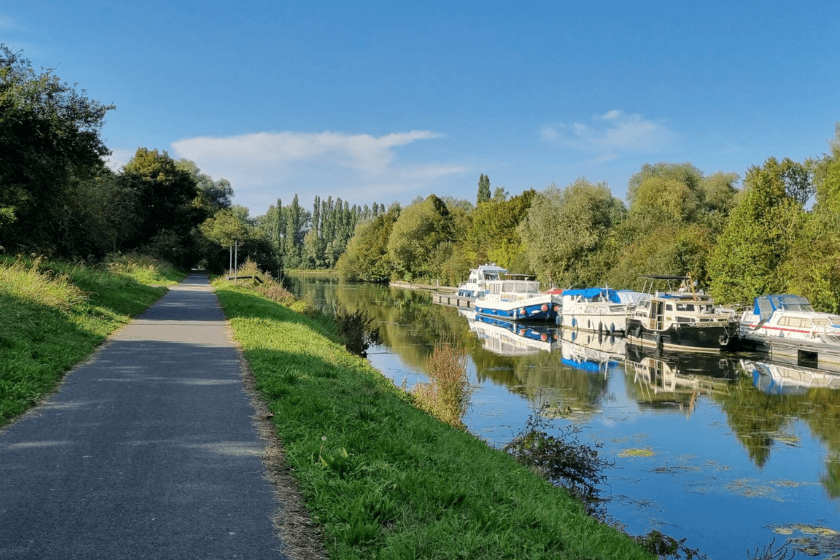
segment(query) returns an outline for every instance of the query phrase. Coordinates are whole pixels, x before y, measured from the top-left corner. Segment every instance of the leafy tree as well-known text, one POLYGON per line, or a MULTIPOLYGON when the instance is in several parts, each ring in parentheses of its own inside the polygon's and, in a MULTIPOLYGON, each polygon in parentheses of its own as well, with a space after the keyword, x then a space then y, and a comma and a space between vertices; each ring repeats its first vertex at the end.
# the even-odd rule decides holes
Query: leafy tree
POLYGON ((32 246, 46 250, 55 249, 72 252, 65 242, 54 218, 59 209, 73 207, 74 186, 101 173, 104 167, 102 158, 110 153, 99 136, 105 115, 114 105, 103 105, 76 92, 73 86, 63 83, 49 68, 36 75, 29 62, 0 42, 0 243, 9 246, 32 246))
POLYGON ((135 200, 134 211, 138 221, 132 247, 140 246, 147 243, 162 230, 173 233, 187 244, 191 230, 204 220, 204 216, 192 205, 199 193, 197 184, 190 172, 178 167, 173 159, 165 152, 143 148, 138 148, 133 158, 124 167, 118 177, 119 186, 132 192, 135 200))
POLYGON ((605 183, 593 184, 584 178, 580 178, 562 190, 552 185, 534 198, 527 216, 520 226, 520 233, 526 245, 531 268, 542 277, 562 286, 579 286, 593 285, 600 282, 603 271, 595 270, 590 266, 593 258, 604 245, 613 226, 620 221, 625 211, 623 203, 614 197, 605 183))
POLYGON ((490 200, 491 196, 489 177, 483 174, 481 174, 479 179, 477 195, 476 204, 479 205, 490 200))
POLYGON ((466 255, 472 265, 493 262, 512 271, 518 258, 524 251, 518 227, 528 212, 537 191, 530 189, 506 201, 493 200, 476 208, 472 214, 471 226, 463 237, 466 255))
POLYGON ((753 167, 749 169, 745 178, 746 189, 737 207, 732 210, 728 224, 719 238, 709 264, 709 272, 712 279, 711 286, 714 296, 723 302, 746 303, 759 295, 784 291, 786 286, 777 269, 790 257, 790 250, 803 228, 805 217, 801 200, 800 178, 803 166, 787 160, 780 162, 774 158, 769 158, 762 167, 753 167), (791 177, 796 186, 795 190, 790 188, 791 177))
POLYGON ((660 179, 673 180, 685 186, 691 193, 698 193, 701 189, 701 185, 703 178, 702 172, 690 163, 684 163, 678 164, 661 162, 656 164, 644 164, 639 172, 635 174, 628 180, 627 199, 630 206, 634 205, 640 187, 647 180, 655 177, 660 179))
POLYGON ((192 204, 203 212, 205 218, 213 216, 219 211, 232 206, 233 189, 230 182, 223 178, 216 181, 206 174, 201 172, 195 163, 186 159, 176 160, 176 167, 189 173, 197 184, 198 193, 192 204))
POLYGON ((336 265, 336 270, 340 278, 351 281, 358 281, 381 282, 389 279, 393 270, 388 252, 388 243, 394 226, 399 216, 399 207, 389 212, 381 214, 371 221, 358 226, 355 236, 350 240, 345 253, 340 256, 336 265))
POLYGON ((451 214, 443 201, 435 195, 430 195, 421 203, 412 205, 402 211, 393 228, 388 244, 388 250, 391 261, 395 268, 407 280, 426 275, 431 271, 430 267, 431 257, 437 246, 444 242, 453 240, 453 223, 451 214))

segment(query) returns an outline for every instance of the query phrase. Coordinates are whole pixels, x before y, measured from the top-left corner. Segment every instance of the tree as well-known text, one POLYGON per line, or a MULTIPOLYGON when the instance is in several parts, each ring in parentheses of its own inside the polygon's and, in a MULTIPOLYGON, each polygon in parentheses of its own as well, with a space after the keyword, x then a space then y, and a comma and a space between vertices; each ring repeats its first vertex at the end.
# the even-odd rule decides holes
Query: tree
POLYGON ((478 184, 477 200, 476 204, 479 205, 490 200, 491 196, 489 177, 481 173, 478 184))
POLYGON ((527 214, 537 191, 530 189, 506 201, 492 200, 487 204, 482 204, 473 211, 471 225, 463 238, 467 256, 473 265, 492 262, 509 269, 514 268, 524 250, 518 227, 527 214))
POLYGON ((430 273, 430 263, 431 257, 437 246, 447 241, 453 241, 452 229, 453 227, 452 218, 448 209, 441 199, 434 195, 431 195, 420 203, 412 205, 402 211, 393 228, 388 244, 388 252, 393 266, 407 281, 430 273))
POLYGON ((619 222, 625 210, 622 202, 614 197, 605 183, 591 183, 584 178, 580 178, 562 190, 553 185, 535 197, 526 217, 520 226, 520 233, 526 245, 530 267, 542 277, 562 286, 590 286, 599 283, 604 271, 590 267, 593 258, 603 246, 612 227, 619 222))
POLYGON ((165 152, 139 147, 133 158, 124 167, 118 177, 120 186, 133 192, 135 199, 134 210, 138 220, 136 231, 131 247, 138 247, 147 243, 162 230, 174 233, 187 244, 191 230, 205 219, 204 213, 192 205, 199 193, 198 185, 190 172, 178 167, 173 159, 165 152))
POLYGON ((394 208, 391 212, 379 214, 374 220, 360 225, 353 238, 349 241, 346 252, 339 257, 335 268, 341 279, 352 281, 359 281, 380 282, 388 280, 393 269, 389 256, 388 245, 394 225, 399 217, 399 208, 394 208))
POLYGON ((36 75, 29 62, 0 42, 0 243, 9 246, 32 246, 44 249, 53 249, 62 247, 62 233, 53 219, 57 209, 68 204, 73 207, 71 186, 76 182, 97 176, 104 168, 103 157, 110 153, 99 136, 107 111, 114 109, 114 105, 103 105, 76 92, 73 86, 63 83, 49 68, 36 75))
POLYGON ((738 205, 732 211, 729 222, 719 238, 709 264, 712 291, 716 298, 723 302, 734 303, 748 303, 756 296, 784 291, 786 284, 779 272, 779 266, 789 258, 791 247, 803 230, 805 215, 799 193, 804 192, 800 189, 801 165, 787 160, 780 162, 774 158, 769 158, 762 167, 755 166, 749 169, 744 180, 746 189, 738 205), (794 177, 797 184, 797 189, 789 189, 790 177, 794 177))

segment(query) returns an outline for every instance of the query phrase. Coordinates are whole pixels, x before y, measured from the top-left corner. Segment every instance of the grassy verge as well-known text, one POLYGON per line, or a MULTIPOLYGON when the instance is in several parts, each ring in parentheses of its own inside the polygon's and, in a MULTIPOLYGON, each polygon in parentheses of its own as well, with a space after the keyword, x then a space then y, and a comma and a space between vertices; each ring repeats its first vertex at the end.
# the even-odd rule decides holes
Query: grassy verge
POLYGON ((11 257, 0 257, 0 427, 24 412, 54 388, 64 373, 76 364, 88 357, 107 335, 145 309, 165 293, 166 289, 158 284, 176 284, 184 275, 165 265, 137 257, 120 256, 99 267, 40 260, 27 260, 11 257))
POLYGON ((287 464, 296 479, 314 521, 322 525, 331 559, 412 559, 459 558, 482 559, 541 559, 650 558, 630 537, 587 516, 581 503, 518 464, 509 454, 491 448, 466 432, 449 426, 412 406, 412 397, 397 388, 363 359, 352 355, 335 341, 329 325, 269 300, 248 289, 217 280, 216 290, 262 393, 274 414, 275 427, 287 454, 287 464))

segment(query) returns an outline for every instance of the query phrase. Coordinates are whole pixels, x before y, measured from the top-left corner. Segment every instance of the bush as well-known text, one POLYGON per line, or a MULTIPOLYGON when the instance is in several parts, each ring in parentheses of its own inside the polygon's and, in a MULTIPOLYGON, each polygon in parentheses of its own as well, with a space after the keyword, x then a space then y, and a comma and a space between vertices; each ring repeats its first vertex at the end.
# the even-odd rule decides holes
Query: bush
POLYGON ((339 336, 342 342, 349 351, 362 357, 366 357, 368 348, 372 345, 381 343, 379 329, 372 327, 373 319, 368 316, 366 312, 359 310, 354 312, 350 312, 342 308, 338 308, 335 314, 335 320, 339 336))
POLYGON ((468 381, 466 367, 466 356, 464 352, 453 344, 448 342, 438 342, 428 360, 428 371, 431 378, 429 383, 419 383, 412 392, 420 409, 455 427, 464 428, 462 419, 469 408, 472 389, 468 381))

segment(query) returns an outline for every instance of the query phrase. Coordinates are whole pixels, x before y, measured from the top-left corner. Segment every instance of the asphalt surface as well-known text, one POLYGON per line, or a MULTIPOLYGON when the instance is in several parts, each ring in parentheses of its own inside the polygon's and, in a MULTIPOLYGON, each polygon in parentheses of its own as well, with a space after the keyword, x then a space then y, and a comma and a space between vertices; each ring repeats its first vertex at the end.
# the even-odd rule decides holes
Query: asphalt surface
POLYGON ((264 447, 250 418, 253 412, 241 381, 239 355, 226 334, 224 317, 205 276, 191 276, 115 335, 86 364, 69 374, 58 394, 0 434, 0 559, 29 559, 285 559, 271 519, 277 507, 261 458, 264 447))

